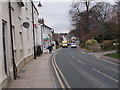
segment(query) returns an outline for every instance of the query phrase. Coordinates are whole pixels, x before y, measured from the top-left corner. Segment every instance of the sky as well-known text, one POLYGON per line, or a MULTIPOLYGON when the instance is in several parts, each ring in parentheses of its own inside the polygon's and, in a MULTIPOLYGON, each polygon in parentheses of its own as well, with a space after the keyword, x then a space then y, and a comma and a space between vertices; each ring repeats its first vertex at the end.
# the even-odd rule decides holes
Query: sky
POLYGON ((72 0, 70 3, 70 0, 65 2, 57 2, 60 0, 56 1, 58 0, 54 1, 46 0, 41 0, 41 4, 44 5, 40 8, 38 10, 40 14, 39 16, 40 18, 44 18, 44 20, 45 24, 52 28, 53 28, 56 33, 66 33, 70 31, 69 28, 70 30, 70 26, 69 13, 70 6, 72 2, 72 0))
MULTIPOLYGON (((53 28, 56 33, 68 33, 71 29, 69 17, 70 4, 71 5, 73 1, 79 1, 77 0, 40 0, 42 5, 42 7, 40 8, 38 8, 39 14, 40 12, 39 18, 44 18, 45 24, 52 28, 53 28)), ((110 1, 108 2, 112 2, 115 0, 103 0, 107 2, 110 1)), ((35 0, 33 1, 37 1, 36 4, 38 4, 39 0, 35 0)), ((102 0, 98 0, 100 1, 102 0)))

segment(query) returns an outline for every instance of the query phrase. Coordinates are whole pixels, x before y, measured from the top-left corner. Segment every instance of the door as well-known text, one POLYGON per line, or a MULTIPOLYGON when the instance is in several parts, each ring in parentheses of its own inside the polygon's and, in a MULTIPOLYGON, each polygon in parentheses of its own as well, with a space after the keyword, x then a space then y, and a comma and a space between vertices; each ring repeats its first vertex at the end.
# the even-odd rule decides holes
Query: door
POLYGON ((7 56, 6 47, 6 23, 4 21, 2 24, 2 32, 3 44, 3 48, 4 60, 4 66, 5 74, 8 75, 8 67, 7 62, 8 64, 7 60, 7 56))

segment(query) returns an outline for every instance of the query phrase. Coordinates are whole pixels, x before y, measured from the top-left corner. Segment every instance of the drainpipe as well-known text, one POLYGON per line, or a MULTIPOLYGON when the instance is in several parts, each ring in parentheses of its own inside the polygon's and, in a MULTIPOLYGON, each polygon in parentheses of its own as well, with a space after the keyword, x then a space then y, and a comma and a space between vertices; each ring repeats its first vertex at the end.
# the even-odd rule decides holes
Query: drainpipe
POLYGON ((10 25, 10 30, 11 42, 12 55, 13 68, 13 73, 15 81, 16 80, 17 74, 17 69, 14 56, 14 50, 13 43, 13 39, 12 26, 12 22, 11 9, 11 2, 9 0, 9 19, 10 23, 9 21, 10 25))
POLYGON ((33 10, 34 6, 33 1, 31 2, 32 6, 32 17, 33 29, 33 37, 34 49, 34 59, 36 59, 36 55, 35 42, 35 37, 34 24, 34 11, 33 10))
POLYGON ((43 25, 41 23, 41 47, 43 52, 43 45, 44 47, 43 42, 43 25))

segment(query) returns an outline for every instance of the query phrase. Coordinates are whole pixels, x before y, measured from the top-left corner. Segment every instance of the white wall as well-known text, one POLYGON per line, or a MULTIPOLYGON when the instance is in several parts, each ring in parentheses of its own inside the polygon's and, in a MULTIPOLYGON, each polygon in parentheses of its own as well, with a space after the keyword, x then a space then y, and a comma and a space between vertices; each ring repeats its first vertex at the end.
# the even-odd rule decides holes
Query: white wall
POLYGON ((0 83, 3 81, 1 80, 5 78, 2 77, 6 75, 1 75, 3 74, 2 70, 3 72, 3 64, 4 66, 3 61, 3 49, 2 36, 2 11, 1 13, 2 9, 2 2, 0 2, 0 83))
MULTIPOLYGON (((15 58, 16 65, 19 65, 23 59, 29 56, 33 55, 33 33, 32 16, 32 9, 31 4, 30 2, 26 2, 26 3, 24 7, 20 7, 17 2, 12 2, 11 4, 13 9, 11 10, 12 12, 12 24, 15 28, 15 47, 16 49, 14 50, 15 58), (22 26, 23 22, 29 22, 30 26, 28 29, 27 29, 22 26), (21 48, 20 43, 21 45, 20 38, 20 33, 22 33, 22 42, 23 46, 21 48)), ((4 69, 3 55, 3 51, 2 34, 2 19, 6 21, 7 22, 6 25, 6 35, 7 43, 6 41, 7 54, 7 58, 9 67, 9 71, 11 72, 13 71, 12 58, 11 42, 10 31, 9 17, 9 13, 8 2, 0 2, 0 85, 6 78, 6 77, 4 69)), ((41 38, 40 40, 39 38, 41 37, 41 33, 41 29, 37 32, 37 28, 36 31, 36 33, 40 34, 40 36, 39 34, 37 39, 37 36, 35 40, 39 39, 39 43, 38 41, 36 44, 41 44, 41 38)), ((36 11, 34 9, 35 13, 35 24, 37 24, 37 19, 38 15, 36 11)), ((25 0, 28 1, 30 0, 25 0)), ((38 27, 40 28, 42 27, 38 27)))
MULTIPOLYGON (((22 8, 19 6, 17 2, 12 2, 11 4, 13 9, 11 10, 12 12, 12 23, 15 28, 15 45, 16 49, 14 51, 15 55, 15 59, 16 65, 19 65, 24 58, 33 54, 33 39, 32 35, 33 37, 32 22, 32 17, 31 13, 32 11, 31 7, 30 2, 26 2, 28 3, 27 8, 27 9, 26 11, 26 7, 22 7, 22 8), (24 21, 26 21, 30 23, 30 25, 29 29, 25 29, 22 25, 24 21), (23 46, 21 49, 20 45, 21 41, 20 43, 20 33, 22 33, 22 38, 23 46)), ((0 85, 6 78, 6 77, 4 69, 3 55, 3 51, 2 34, 2 19, 6 21, 7 22, 6 25, 7 23, 6 30, 6 35, 7 43, 6 41, 7 54, 7 58, 9 65, 9 69, 11 73, 13 71, 12 58, 11 41, 10 33, 9 18, 9 13, 8 2, 0 2, 0 85)))
POLYGON ((37 46, 42 46, 42 39, 41 34, 42 36, 41 30, 41 26, 42 25, 38 24, 37 25, 38 28, 37 28, 36 41, 37 46))
POLYGON ((48 38, 49 38, 49 41, 44 41, 44 45, 43 48, 46 49, 50 44, 50 37, 47 35, 51 35, 52 37, 51 29, 47 28, 49 27, 44 27, 43 30, 43 39, 48 38))
POLYGON ((23 35, 23 45, 24 55, 23 59, 24 58, 28 56, 33 54, 33 36, 32 23, 32 14, 31 16, 32 11, 31 7, 31 3, 27 2, 25 2, 26 6, 22 8, 22 24, 24 22, 28 22, 30 24, 29 28, 25 29, 27 28, 22 27, 23 31, 22 29, 23 35), (26 9, 27 7, 27 11, 26 9))
MULTIPOLYGON (((2 8, 2 10, 1 9, 0 11, 2 11, 2 14, 3 15, 0 15, 2 19, 0 23, 2 23, 2 20, 6 21, 6 27, 5 31, 6 35, 6 54, 7 60, 8 62, 6 63, 10 63, 11 59, 12 61, 11 56, 11 50, 10 52, 11 47, 10 40, 11 42, 10 38, 10 34, 9 25, 9 15, 8 11, 9 13, 8 9, 9 11, 8 7, 8 3, 1 2, 3 3, 0 5, 2 8), (8 53, 8 51, 9 51, 9 52, 8 53)), ((4 67, 4 62, 3 53, 3 42, 1 38, 0 42, 1 40, 1 44, 2 46, 0 46, 1 49, 0 49, 2 53, 2 59, 1 57, 2 63, 2 80, 3 82, 6 78, 4 67)), ((0 26, 1 29, 0 29, 2 33, 2 26, 0 26)), ((2 36, 1 34, 0 36, 2 36)), ((1 66, 1 65, 0 64, 0 66, 1 66)))

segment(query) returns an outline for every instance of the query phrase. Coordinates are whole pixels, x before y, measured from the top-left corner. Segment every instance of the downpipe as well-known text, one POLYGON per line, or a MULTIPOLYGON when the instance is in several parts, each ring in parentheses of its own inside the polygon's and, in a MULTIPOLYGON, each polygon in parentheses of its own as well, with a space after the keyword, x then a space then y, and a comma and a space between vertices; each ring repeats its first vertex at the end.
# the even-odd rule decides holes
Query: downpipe
POLYGON ((13 67, 13 72, 14 78, 16 81, 17 73, 17 69, 14 56, 14 50, 13 43, 13 39, 12 26, 12 21, 11 8, 11 2, 9 0, 9 19, 10 23, 9 21, 10 25, 10 30, 11 42, 12 55, 12 59, 13 67))

